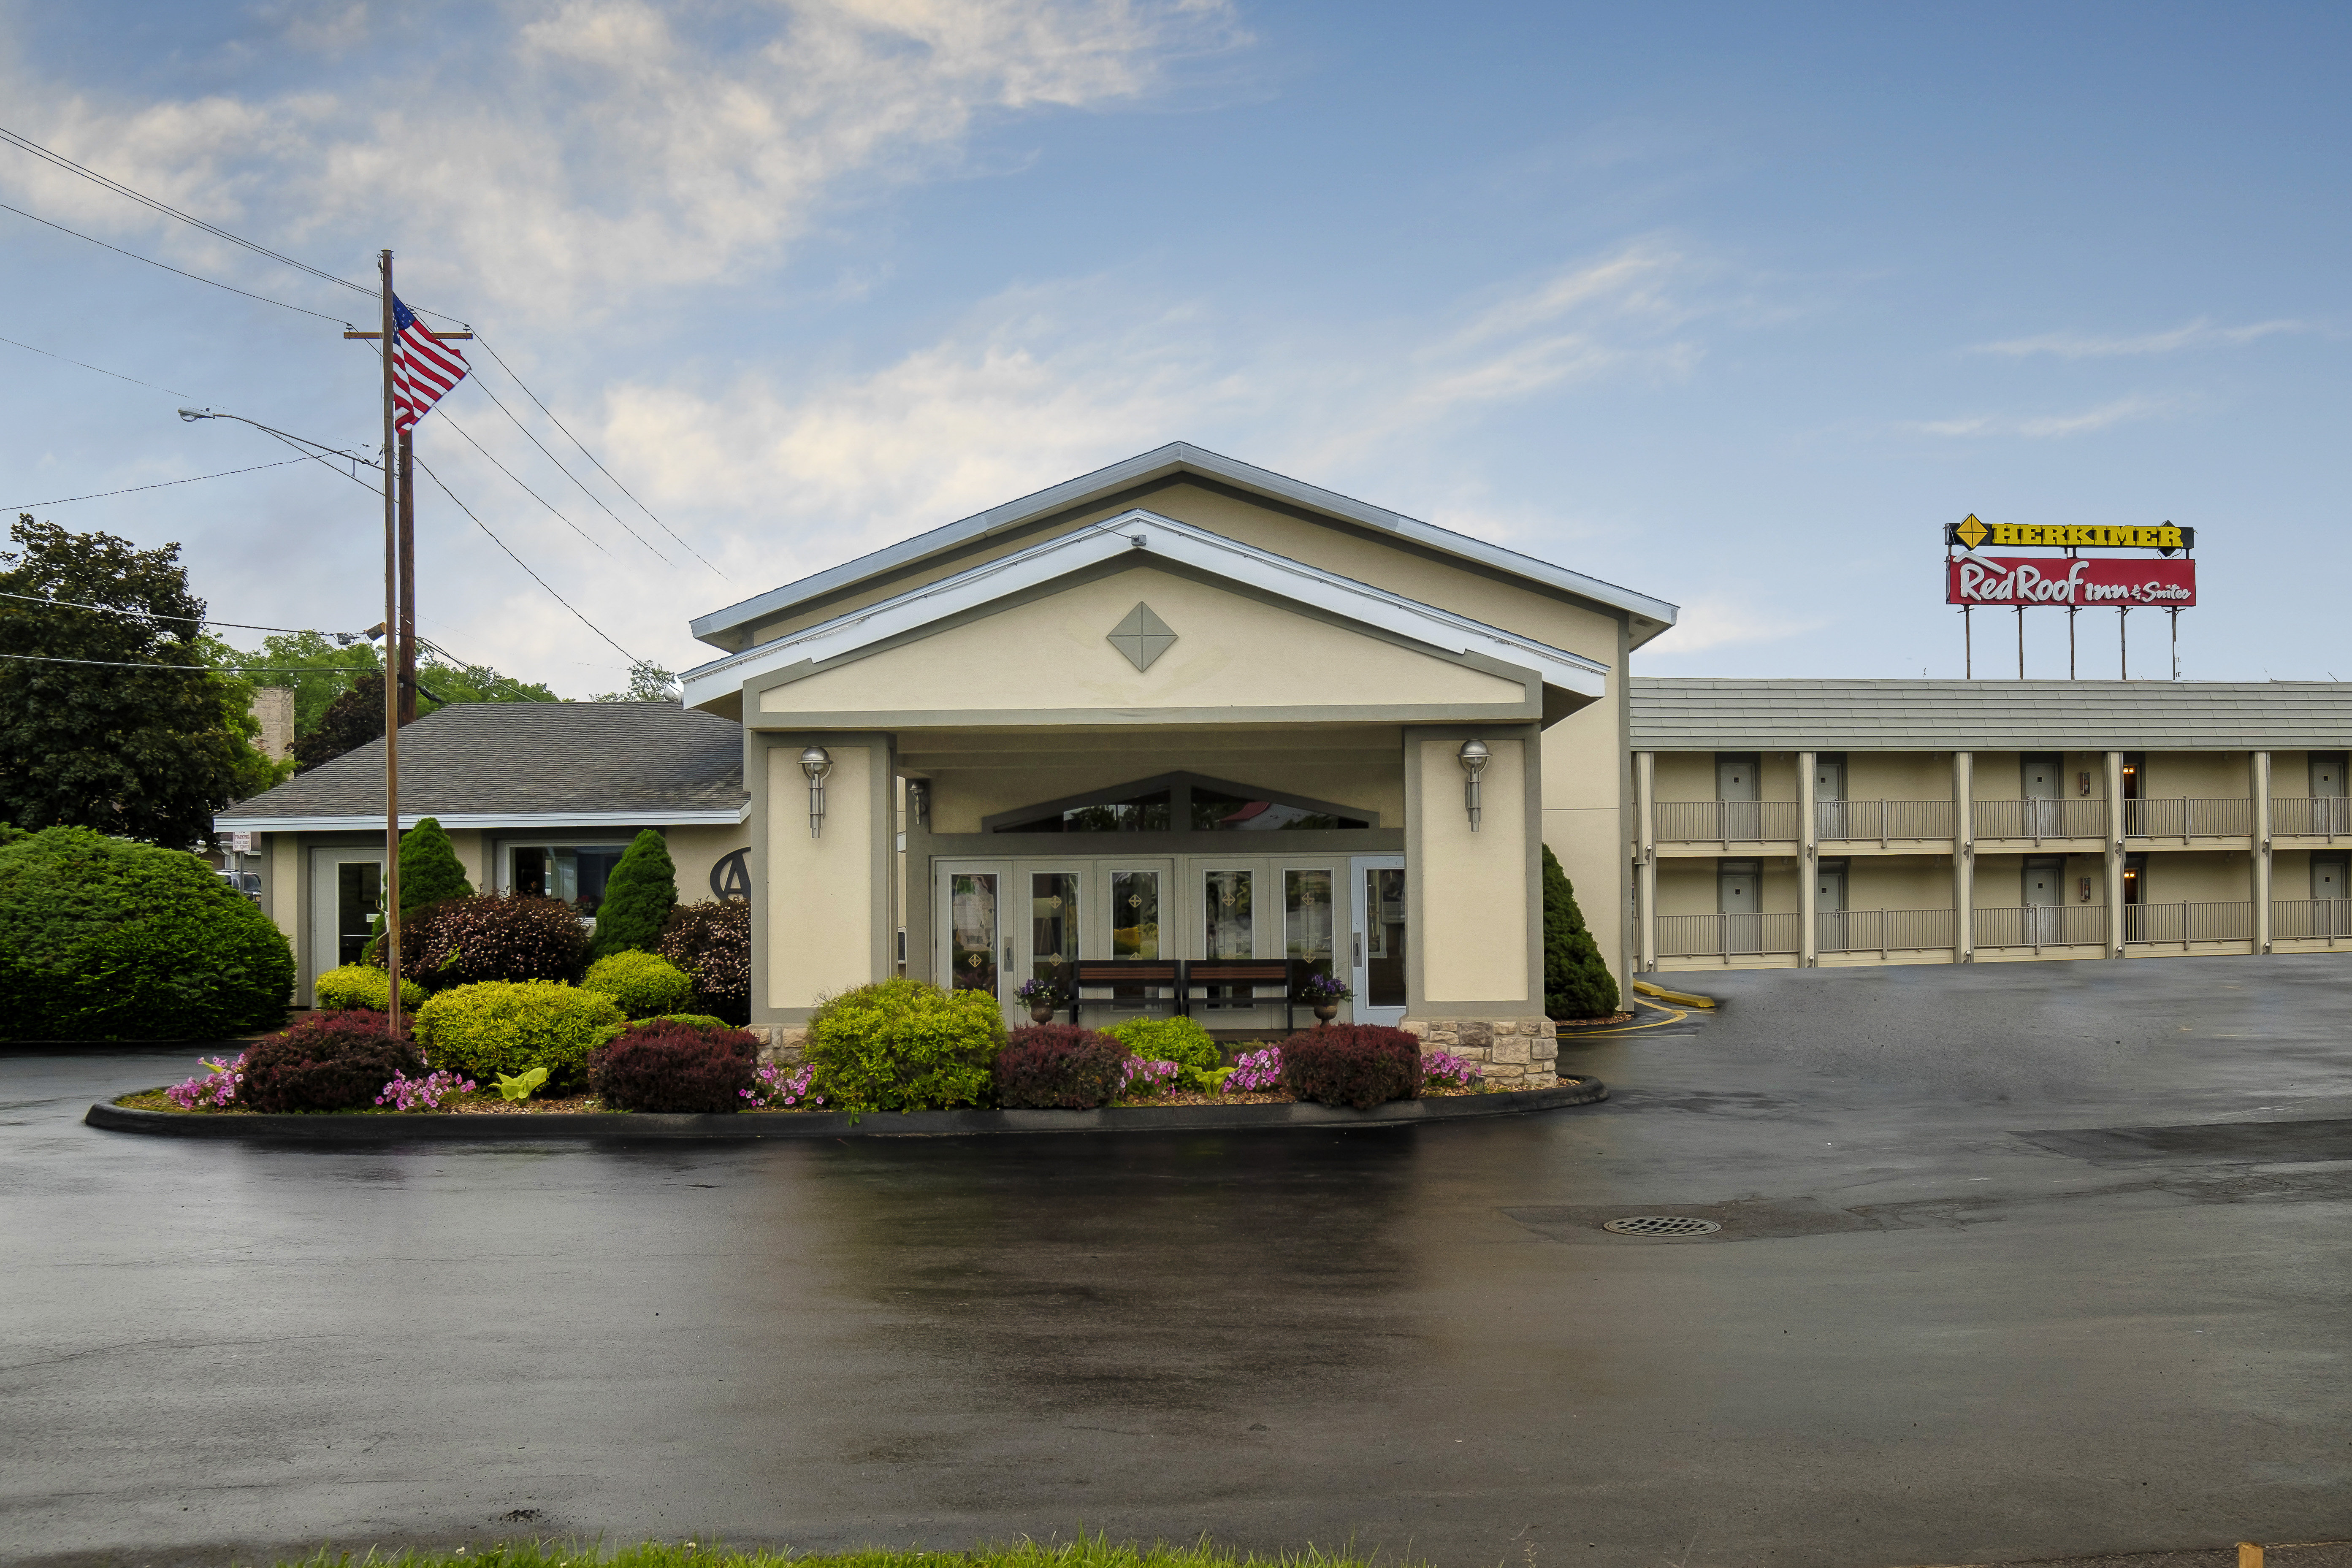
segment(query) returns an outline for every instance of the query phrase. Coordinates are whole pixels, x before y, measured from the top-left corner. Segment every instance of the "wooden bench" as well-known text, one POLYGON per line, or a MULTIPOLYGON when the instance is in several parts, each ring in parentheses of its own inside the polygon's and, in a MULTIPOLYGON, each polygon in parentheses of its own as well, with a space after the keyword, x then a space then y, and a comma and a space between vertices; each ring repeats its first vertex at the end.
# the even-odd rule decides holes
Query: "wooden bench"
POLYGON ((1286 1014, 1286 1033, 1295 1030, 1296 993, 1307 965, 1297 961, 1284 960, 1192 960, 1185 964, 1184 1001, 1186 1013, 1190 1012, 1192 989, 1213 985, 1245 986, 1251 1005, 1256 1005, 1258 988, 1268 985, 1281 985, 1286 1014))
POLYGON ((1077 960, 1074 966, 1070 1008, 1073 1026, 1079 1025, 1087 988, 1149 987, 1171 992, 1175 1013, 1181 1016, 1185 1011, 1187 993, 1184 961, 1122 959, 1106 960, 1077 960))

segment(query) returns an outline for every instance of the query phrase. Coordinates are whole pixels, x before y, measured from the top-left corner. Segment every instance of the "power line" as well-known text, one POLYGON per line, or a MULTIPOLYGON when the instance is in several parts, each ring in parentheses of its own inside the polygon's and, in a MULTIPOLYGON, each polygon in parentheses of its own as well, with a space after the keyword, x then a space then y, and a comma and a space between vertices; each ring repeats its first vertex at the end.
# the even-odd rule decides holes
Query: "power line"
POLYGON ((236 664, 213 665, 176 665, 131 661, 108 661, 0 652, 0 659, 136 669, 279 674, 301 674, 340 670, 341 667, 306 666, 302 667, 273 667, 236 664))
POLYGON ((489 453, 444 410, 444 421, 464 439, 533 499, 563 521, 585 541, 609 556, 609 551, 530 488, 489 453))
POLYGON ((79 175, 157 212, 189 224, 215 237, 293 268, 320 280, 341 286, 364 295, 374 295, 375 289, 348 280, 249 240, 145 195, 63 156, 5 127, 0 127, 0 140, 11 143, 58 167, 79 175))
POLYGON ((165 391, 178 396, 191 396, 194 395, 111 371, 59 354, 9 338, 0 337, 0 342, 111 377, 154 389, 165 391))
POLYGON ((207 617, 179 616, 132 607, 97 605, 35 595, 0 592, 0 597, 33 603, 142 616, 148 619, 262 630, 268 632, 336 637, 359 635, 320 631, 314 628, 291 628, 228 622, 207 617))
POLYGON ((255 293, 190 272, 119 247, 14 206, 0 202, 0 208, 113 252, 187 279, 256 300, 316 318, 340 323, 348 329, 352 324, 349 321, 255 293))
POLYGON ((667 565, 676 565, 619 516, 553 455, 478 377, 475 382, 478 390, 493 402, 494 405, 585 495, 627 532, 667 565))
POLYGON ((464 505, 421 458, 416 458, 415 464, 452 502, 456 505, 521 569, 593 632, 633 663, 638 662, 636 657, 620 645, 562 596, 464 505))
POLYGON ((552 413, 478 331, 475 340, 501 367, 525 394, 616 488, 680 545, 715 574, 726 581, 726 576, 635 496, 552 413))
POLYGON ((114 491, 0 507, 0 512, 22 511, 76 501, 116 496, 281 467, 312 459, 313 454, 305 453, 302 457, 238 469, 130 488, 114 491))

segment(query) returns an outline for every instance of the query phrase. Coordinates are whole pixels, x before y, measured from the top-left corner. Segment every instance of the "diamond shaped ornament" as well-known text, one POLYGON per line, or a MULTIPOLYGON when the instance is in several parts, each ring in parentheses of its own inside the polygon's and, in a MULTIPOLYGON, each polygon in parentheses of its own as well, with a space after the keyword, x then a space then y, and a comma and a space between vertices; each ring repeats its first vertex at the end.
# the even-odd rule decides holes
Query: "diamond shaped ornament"
POLYGON ((1176 639, 1176 634, 1144 603, 1139 602, 1121 622, 1108 636, 1108 640, 1140 671, 1145 671, 1176 639))

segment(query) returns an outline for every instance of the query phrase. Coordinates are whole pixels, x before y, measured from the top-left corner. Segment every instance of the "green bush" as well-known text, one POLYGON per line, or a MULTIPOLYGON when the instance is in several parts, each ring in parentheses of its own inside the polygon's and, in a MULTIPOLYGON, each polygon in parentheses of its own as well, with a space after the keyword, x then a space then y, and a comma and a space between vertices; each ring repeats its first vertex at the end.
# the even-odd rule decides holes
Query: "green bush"
MULTIPOLYGON (((390 1005, 391 982, 387 972, 363 963, 353 963, 323 973, 315 981, 316 1006, 321 1010, 353 1009, 385 1012, 390 1005)), ((415 1004, 419 995, 414 982, 404 984, 402 997, 404 1006, 415 1004)))
POLYGON ((992 1062, 1006 1036, 1000 1006, 992 993, 972 990, 950 993, 918 981, 900 977, 825 998, 808 1024, 805 1058, 814 1070, 814 1086, 831 1106, 843 1110, 909 1110, 983 1104, 990 1092, 992 1062))
POLYGON ((1568 879, 1549 845, 1542 850, 1542 882, 1544 914, 1544 988, 1547 1016, 1556 1019, 1606 1017, 1619 1009, 1620 994, 1614 975, 1586 925, 1568 879))
POLYGON ((448 837, 435 817, 425 817, 400 837, 398 858, 400 910, 404 921, 422 907, 471 895, 474 891, 448 837))
POLYGON ((1210 1087, 1205 1076, 1223 1066, 1222 1053, 1204 1027, 1189 1017, 1178 1016, 1161 1019, 1135 1018, 1104 1032, 1119 1041, 1130 1055, 1148 1060, 1173 1061, 1181 1068, 1177 1087, 1202 1091, 1210 1087))
POLYGON ((488 1082, 501 1075, 520 1075, 541 1066, 550 1069, 551 1089, 571 1090, 584 1085, 589 1057, 595 1049, 622 1033, 627 1022, 611 996, 550 981, 476 983, 443 991, 425 1002, 415 1014, 415 1036, 425 1047, 429 1066, 488 1082))
POLYGON ((283 1021, 295 974, 291 949, 268 917, 194 855, 109 837, 90 829, 61 826, 0 844, 0 1039, 210 1039, 276 1026, 283 1021))
POLYGON ((591 956, 600 959, 625 951, 653 950, 677 901, 676 870, 662 833, 653 828, 642 829, 611 873, 595 914, 595 927, 590 948, 591 956))
POLYGON ((727 1020, 713 1016, 688 1014, 667 1014, 634 1020, 630 1023, 629 1029, 639 1030, 667 1025, 677 1025, 706 1029, 737 1027, 727 1020))
POLYGON ((679 967, 653 953, 640 951, 625 951, 599 959, 588 968, 581 988, 612 996, 630 1019, 646 1018, 686 1005, 692 994, 692 982, 679 967))

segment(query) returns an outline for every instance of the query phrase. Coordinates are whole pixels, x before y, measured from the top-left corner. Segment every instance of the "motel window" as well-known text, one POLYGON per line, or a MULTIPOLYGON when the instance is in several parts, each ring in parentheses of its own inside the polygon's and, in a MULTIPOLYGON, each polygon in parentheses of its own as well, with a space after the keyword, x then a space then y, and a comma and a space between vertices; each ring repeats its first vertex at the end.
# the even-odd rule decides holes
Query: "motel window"
POLYGON ((565 902, 582 916, 593 916, 601 905, 610 876, 627 848, 627 844, 509 844, 503 846, 502 889, 520 896, 551 897, 565 902))
POLYGON ((984 830, 1002 834, 1150 833, 1366 830, 1375 826, 1375 814, 1342 805, 1190 774, 1173 774, 1129 783, 1089 795, 1051 801, 986 817, 984 830))

